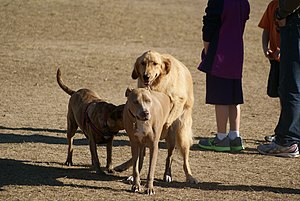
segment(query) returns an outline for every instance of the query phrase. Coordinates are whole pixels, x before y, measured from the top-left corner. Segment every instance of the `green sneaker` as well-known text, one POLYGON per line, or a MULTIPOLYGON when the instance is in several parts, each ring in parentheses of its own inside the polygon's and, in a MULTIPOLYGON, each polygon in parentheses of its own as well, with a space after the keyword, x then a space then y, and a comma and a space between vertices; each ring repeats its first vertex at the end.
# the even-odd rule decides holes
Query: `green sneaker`
POLYGON ((230 145, 231 151, 240 151, 244 149, 243 142, 241 137, 237 137, 233 140, 230 140, 230 145))
POLYGON ((203 149, 216 151, 223 152, 231 151, 230 143, 230 139, 227 137, 222 140, 219 140, 216 135, 216 137, 215 138, 211 138, 205 139, 200 140, 198 146, 203 149))

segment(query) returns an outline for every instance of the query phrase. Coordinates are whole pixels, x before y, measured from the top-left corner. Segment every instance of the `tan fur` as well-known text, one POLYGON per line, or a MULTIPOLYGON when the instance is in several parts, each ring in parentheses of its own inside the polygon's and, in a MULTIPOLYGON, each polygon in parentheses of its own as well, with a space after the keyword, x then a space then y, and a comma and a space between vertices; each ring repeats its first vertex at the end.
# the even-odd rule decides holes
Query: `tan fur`
POLYGON ((175 145, 175 139, 174 135, 169 134, 166 132, 163 133, 163 129, 172 107, 170 99, 166 94, 142 88, 138 88, 136 89, 127 89, 126 93, 127 101, 125 105, 123 116, 125 129, 130 139, 132 153, 133 173, 133 182, 132 189, 135 193, 140 190, 140 178, 139 174, 142 168, 145 151, 145 148, 148 147, 150 151, 150 163, 147 181, 147 188, 146 193, 150 195, 154 194, 154 190, 153 185, 155 168, 158 155, 158 149, 159 140, 165 139, 168 145, 168 156, 166 162, 166 166, 164 180, 169 181, 171 180, 171 158, 175 145))
POLYGON ((57 81, 59 85, 65 92, 71 96, 69 102, 68 106, 67 121, 67 129, 68 151, 67 159, 65 164, 70 166, 73 165, 72 159, 73 149, 73 139, 77 129, 80 128, 83 132, 89 141, 89 145, 91 154, 92 163, 96 169, 97 173, 102 173, 104 172, 100 169, 100 165, 97 152, 97 144, 107 144, 107 163, 106 167, 109 173, 113 171, 112 162, 112 148, 113 134, 118 132, 120 130, 124 129, 123 119, 123 115, 124 104, 117 106, 113 104, 108 103, 103 100, 94 92, 88 89, 81 89, 77 91, 72 90, 66 86, 63 82, 61 78, 61 73, 59 69, 57 71, 57 81), (95 126, 102 133, 96 131, 95 126), (84 121, 88 118, 88 121, 84 121))
POLYGON ((136 59, 132 73, 132 79, 138 79, 137 87, 147 87, 153 90, 165 93, 171 98, 171 103, 174 105, 167 120, 166 126, 169 127, 169 132, 176 132, 176 145, 180 150, 183 156, 184 163, 183 165, 186 176, 186 180, 191 183, 196 183, 198 182, 192 175, 189 164, 189 149, 193 142, 192 127, 192 110, 194 102, 192 75, 185 65, 172 56, 167 54, 163 54, 153 51, 147 51, 136 59))

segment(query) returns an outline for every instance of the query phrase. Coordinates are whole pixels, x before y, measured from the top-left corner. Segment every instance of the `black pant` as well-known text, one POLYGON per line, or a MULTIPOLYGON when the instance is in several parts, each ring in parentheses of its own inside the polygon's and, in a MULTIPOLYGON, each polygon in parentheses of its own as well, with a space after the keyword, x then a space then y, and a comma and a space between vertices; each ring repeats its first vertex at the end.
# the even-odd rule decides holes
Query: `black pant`
POLYGON ((276 135, 275 142, 276 143, 283 146, 289 146, 296 143, 300 143, 300 16, 297 12, 295 15, 287 18, 287 25, 280 29, 281 44, 280 67, 280 76, 279 91, 279 95, 281 106, 281 111, 279 121, 275 130, 276 135))
POLYGON ((267 91, 267 95, 274 98, 279 97, 278 89, 279 87, 279 81, 280 63, 278 61, 274 60, 270 60, 270 69, 268 78, 267 91))

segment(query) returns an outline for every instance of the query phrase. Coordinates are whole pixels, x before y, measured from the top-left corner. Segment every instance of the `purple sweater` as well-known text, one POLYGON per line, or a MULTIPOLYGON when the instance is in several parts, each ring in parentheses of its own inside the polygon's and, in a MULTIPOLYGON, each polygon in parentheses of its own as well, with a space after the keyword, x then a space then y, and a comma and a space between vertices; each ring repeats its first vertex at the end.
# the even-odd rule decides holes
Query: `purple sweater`
POLYGON ((239 79, 242 77, 243 61, 244 57, 243 36, 246 21, 249 19, 250 7, 248 0, 208 0, 208 4, 205 10, 206 14, 203 18, 203 41, 210 42, 210 43, 206 56, 202 51, 202 60, 198 68, 200 70, 215 76, 230 79, 239 79))

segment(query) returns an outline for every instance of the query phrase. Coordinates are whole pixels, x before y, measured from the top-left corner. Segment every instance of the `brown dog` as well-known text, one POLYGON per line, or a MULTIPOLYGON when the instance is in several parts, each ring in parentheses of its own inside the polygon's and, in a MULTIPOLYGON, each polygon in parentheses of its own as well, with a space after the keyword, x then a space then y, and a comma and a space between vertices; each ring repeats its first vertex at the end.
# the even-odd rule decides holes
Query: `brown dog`
POLYGON ((59 85, 65 92, 71 96, 69 102, 68 106, 67 121, 67 129, 68 151, 67 159, 65 164, 70 166, 73 165, 72 159, 73 149, 73 138, 78 127, 83 131, 88 140, 91 154, 92 164, 95 168, 98 174, 104 172, 100 169, 100 165, 97 153, 97 144, 106 144, 107 150, 107 163, 106 167, 109 173, 113 171, 112 162, 112 144, 114 136, 120 130, 124 129, 123 118, 123 114, 124 104, 118 106, 108 103, 104 101, 94 92, 88 89, 81 89, 77 91, 73 91, 64 84, 61 78, 61 73, 59 68, 57 71, 57 81, 59 85))
MULTIPOLYGON (((147 51, 137 58, 132 73, 132 79, 138 79, 138 87, 145 87, 153 89, 151 90, 162 92, 166 94, 170 97, 173 106, 167 120, 166 127, 169 128, 169 132, 176 132, 176 145, 180 150, 183 157, 183 167, 186 177, 186 181, 192 183, 199 183, 192 175, 189 163, 189 149, 193 142, 192 125, 192 110, 194 102, 193 85, 192 77, 187 67, 182 63, 172 56, 167 54, 163 54, 153 51, 147 51)), ((120 171, 126 170, 131 164, 131 160, 130 160, 115 168, 115 170, 120 171)))
POLYGON ((132 191, 136 192, 140 190, 140 178, 139 173, 142 167, 145 150, 147 146, 150 150, 150 163, 147 181, 147 188, 146 193, 150 195, 154 194, 153 184, 154 178, 154 174, 158 153, 158 148, 159 140, 164 139, 166 140, 168 147, 168 156, 166 162, 166 170, 163 178, 167 181, 166 177, 171 178, 170 166, 171 160, 171 156, 175 147, 175 137, 163 131, 164 126, 170 113, 172 106, 169 97, 164 93, 153 91, 143 88, 138 88, 136 89, 127 89, 126 92, 127 101, 124 110, 123 117, 125 129, 130 139, 133 167, 133 180, 132 191))

